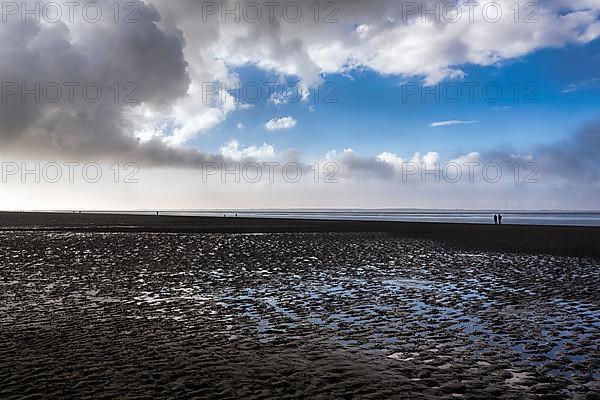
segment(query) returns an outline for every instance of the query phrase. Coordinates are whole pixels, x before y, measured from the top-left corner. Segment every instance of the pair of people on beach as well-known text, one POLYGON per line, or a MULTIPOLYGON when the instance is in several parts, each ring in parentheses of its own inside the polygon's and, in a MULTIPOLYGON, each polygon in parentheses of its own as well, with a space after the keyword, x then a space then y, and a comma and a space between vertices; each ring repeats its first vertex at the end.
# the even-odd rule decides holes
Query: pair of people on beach
POLYGON ((502 218, 503 218, 501 214, 494 214, 493 220, 494 218, 494 224, 502 224, 502 218))

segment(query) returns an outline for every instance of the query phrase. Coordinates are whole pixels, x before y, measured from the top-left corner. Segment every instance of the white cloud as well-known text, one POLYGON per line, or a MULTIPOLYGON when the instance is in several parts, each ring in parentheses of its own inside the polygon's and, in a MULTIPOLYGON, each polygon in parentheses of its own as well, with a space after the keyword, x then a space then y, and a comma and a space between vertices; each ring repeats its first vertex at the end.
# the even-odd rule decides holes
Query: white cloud
POLYGON ((583 90, 588 89, 594 86, 598 83, 599 79, 597 78, 591 78, 593 79, 586 80, 578 83, 574 83, 570 84, 560 92, 563 94, 566 94, 576 92, 580 90, 583 90))
MULTIPOLYGON (((341 6, 334 16, 340 23, 314 23, 311 11, 297 23, 286 22, 279 11, 275 13, 276 22, 270 22, 266 17, 255 23, 221 23, 220 15, 211 16, 206 23, 198 24, 197 20, 202 20, 202 7, 192 7, 190 2, 173 2, 169 0, 153 0, 161 13, 172 18, 184 34, 188 45, 186 53, 191 62, 201 61, 202 65, 209 66, 217 59, 229 68, 252 64, 262 69, 280 74, 298 76, 307 87, 321 79, 322 74, 344 72, 356 68, 368 68, 378 73, 422 77, 430 85, 445 79, 465 76, 460 66, 468 64, 487 66, 524 56, 543 48, 558 47, 573 43, 588 43, 600 36, 600 4, 593 0, 556 0, 538 3, 539 8, 533 17, 537 19, 537 23, 525 23, 524 18, 530 14, 522 9, 517 22, 512 8, 514 0, 496 0, 503 12, 501 20, 495 23, 484 18, 484 9, 493 0, 481 0, 473 10, 473 21, 468 7, 461 4, 459 17, 442 13, 439 23, 428 19, 422 22, 421 15, 425 9, 431 10, 436 3, 440 10, 455 10, 444 6, 455 1, 443 0, 441 5, 432 0, 418 2, 419 9, 414 17, 407 15, 406 0, 381 0, 375 5, 370 1, 357 0, 341 6)), ((307 11, 312 3, 308 1, 294 1, 307 11)), ((278 10, 282 9, 292 0, 284 0, 278 10)))
POLYGON ((443 121, 435 122, 430 124, 430 127, 443 127, 457 125, 474 124, 479 122, 480 121, 472 120, 446 120, 448 121, 443 121))
POLYGON ((271 159, 275 156, 275 151, 274 146, 264 143, 262 146, 258 147, 254 145, 247 147, 241 147, 240 143, 237 140, 233 139, 220 148, 220 154, 225 157, 238 161, 249 158, 261 161, 271 159))
POLYGON ((265 124, 265 128, 270 131, 279 130, 285 130, 294 128, 298 122, 294 118, 290 116, 285 116, 287 117, 275 118, 272 119, 265 124))
POLYGON ((303 93, 303 89, 299 87, 286 85, 286 89, 278 90, 274 91, 269 98, 269 102, 277 106, 284 105, 290 103, 297 103, 302 100, 305 100, 308 93, 303 93))
POLYGON ((365 24, 360 24, 362 25, 357 26, 355 30, 361 39, 363 39, 368 35, 369 31, 369 25, 365 24))
POLYGON ((450 161, 450 162, 455 163, 461 165, 463 165, 471 163, 476 163, 480 162, 481 158, 481 154, 478 152, 472 152, 468 154, 460 156, 457 158, 450 161))
POLYGON ((561 93, 566 94, 570 93, 578 91, 577 90, 577 85, 573 84, 571 84, 566 87, 566 88, 561 91, 561 93))
POLYGON ((400 157, 394 153, 388 152, 384 152, 377 156, 377 159, 388 164, 392 165, 396 168, 401 169, 404 162, 404 160, 400 157))
POLYGON ((334 148, 334 150, 330 150, 330 151, 326 153, 324 159, 328 161, 335 160, 337 157, 337 152, 334 148))
POLYGON ((423 156, 418 152, 414 154, 410 161, 413 163, 416 163, 420 165, 426 165, 427 167, 431 167, 438 163, 440 159, 440 156, 438 152, 435 152, 432 151, 428 152, 424 155, 423 156))
POLYGON ((245 129, 245 125, 243 123, 239 123, 236 125, 238 129, 245 129))

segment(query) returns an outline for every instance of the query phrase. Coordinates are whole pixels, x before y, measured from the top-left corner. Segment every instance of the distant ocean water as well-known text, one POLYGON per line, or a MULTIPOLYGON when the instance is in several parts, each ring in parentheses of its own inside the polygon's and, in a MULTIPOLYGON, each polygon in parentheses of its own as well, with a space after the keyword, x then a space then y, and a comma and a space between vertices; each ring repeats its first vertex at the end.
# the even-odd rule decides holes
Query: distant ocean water
MULTIPOLYGON (((233 217, 237 213, 238 217, 310 219, 341 220, 424 222, 465 223, 484 224, 493 223, 493 216, 495 211, 436 210, 362 210, 317 209, 313 210, 164 210, 160 211, 161 215, 186 216, 233 217)), ((507 211, 502 213, 504 224, 545 225, 585 226, 600 226, 600 212, 546 211, 507 211)), ((136 214, 155 214, 156 211, 124 211, 119 213, 136 214)))

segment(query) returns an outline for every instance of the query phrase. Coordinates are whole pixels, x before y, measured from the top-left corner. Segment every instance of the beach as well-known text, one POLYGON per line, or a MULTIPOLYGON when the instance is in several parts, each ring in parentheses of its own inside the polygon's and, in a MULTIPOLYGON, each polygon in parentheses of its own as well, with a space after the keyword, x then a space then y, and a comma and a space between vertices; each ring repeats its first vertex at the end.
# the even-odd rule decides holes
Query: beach
POLYGON ((231 213, 226 217, 201 217, 183 216, 74 213, 0 213, 0 231, 74 232, 103 233, 115 232, 146 233, 172 233, 177 234, 190 233, 343 233, 385 233, 401 238, 433 240, 455 248, 510 252, 515 253, 561 255, 579 257, 600 257, 600 228, 594 227, 535 225, 508 225, 496 226, 491 224, 437 223, 362 221, 303 219, 265 218, 235 218, 231 213))
POLYGON ((217 218, 44 213, 0 213, 0 398, 245 398, 389 399, 488 398, 519 399, 557 398, 600 399, 600 228, 443 224, 231 218, 217 218))

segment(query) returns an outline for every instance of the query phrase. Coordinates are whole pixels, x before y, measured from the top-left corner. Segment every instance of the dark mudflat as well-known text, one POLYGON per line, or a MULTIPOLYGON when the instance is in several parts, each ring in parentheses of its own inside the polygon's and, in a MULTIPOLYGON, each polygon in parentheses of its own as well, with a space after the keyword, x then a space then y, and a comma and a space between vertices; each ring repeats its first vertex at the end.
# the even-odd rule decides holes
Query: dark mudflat
POLYGON ((107 399, 272 399, 596 399, 600 392, 600 265, 595 259, 458 250, 429 240, 399 238, 385 233, 285 233, 249 234, 110 232, 82 232, 84 217, 96 224, 103 218, 85 216, 74 220, 80 232, 18 231, 0 231, 0 399, 46 398, 107 399))

